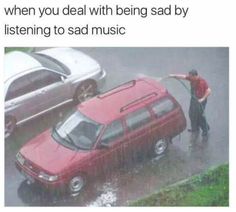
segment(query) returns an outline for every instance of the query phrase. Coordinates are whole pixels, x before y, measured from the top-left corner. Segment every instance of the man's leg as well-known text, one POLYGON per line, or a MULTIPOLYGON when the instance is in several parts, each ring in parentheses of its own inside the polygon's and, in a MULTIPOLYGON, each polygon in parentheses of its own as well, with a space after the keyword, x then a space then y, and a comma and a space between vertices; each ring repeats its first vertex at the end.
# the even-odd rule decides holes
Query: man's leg
POLYGON ((199 119, 199 123, 200 127, 202 130, 202 136, 207 136, 208 134, 209 126, 206 119, 205 114, 205 109, 207 101, 206 99, 205 101, 200 104, 201 107, 201 111, 199 119))
POLYGON ((189 116, 191 124, 191 131, 194 132, 198 132, 199 130, 199 109, 197 101, 193 98, 191 98, 189 112, 189 116))

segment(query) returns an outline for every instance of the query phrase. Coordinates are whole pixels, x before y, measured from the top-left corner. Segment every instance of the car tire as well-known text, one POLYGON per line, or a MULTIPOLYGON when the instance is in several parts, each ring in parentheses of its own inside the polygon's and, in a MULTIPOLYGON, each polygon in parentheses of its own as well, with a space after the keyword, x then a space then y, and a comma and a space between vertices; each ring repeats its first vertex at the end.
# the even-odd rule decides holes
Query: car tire
POLYGON ((16 126, 16 119, 14 117, 8 116, 6 117, 5 118, 5 138, 11 137, 10 136, 13 132, 16 126))
POLYGON ((69 193, 73 196, 77 196, 85 185, 86 183, 85 177, 81 175, 78 175, 74 177, 70 180, 68 187, 69 185, 69 193))
POLYGON ((97 85, 95 81, 89 80, 90 81, 86 81, 81 83, 76 90, 74 95, 74 99, 75 103, 80 103, 85 101, 91 98, 97 94, 97 85))
POLYGON ((155 143, 154 148, 154 152, 155 156, 164 155, 162 154, 166 153, 167 149, 168 149, 169 139, 167 138, 163 138, 159 140, 155 143))

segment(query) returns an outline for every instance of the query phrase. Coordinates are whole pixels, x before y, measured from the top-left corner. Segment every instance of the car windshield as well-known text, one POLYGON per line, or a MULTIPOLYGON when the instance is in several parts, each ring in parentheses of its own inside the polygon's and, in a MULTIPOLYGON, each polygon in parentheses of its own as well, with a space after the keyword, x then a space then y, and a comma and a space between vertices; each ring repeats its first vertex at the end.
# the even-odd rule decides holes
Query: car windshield
POLYGON ((85 116, 81 113, 77 111, 71 115, 62 122, 57 125, 54 129, 55 130, 57 135, 65 142, 71 146, 73 146, 77 149, 79 149, 88 150, 92 148, 103 126, 102 124, 97 123, 94 121, 85 116))
POLYGON ((55 59, 49 56, 43 54, 37 53, 29 53, 31 56, 39 62, 41 63, 41 65, 49 69, 51 69, 63 74, 69 75, 70 74, 70 70, 62 63, 55 59))

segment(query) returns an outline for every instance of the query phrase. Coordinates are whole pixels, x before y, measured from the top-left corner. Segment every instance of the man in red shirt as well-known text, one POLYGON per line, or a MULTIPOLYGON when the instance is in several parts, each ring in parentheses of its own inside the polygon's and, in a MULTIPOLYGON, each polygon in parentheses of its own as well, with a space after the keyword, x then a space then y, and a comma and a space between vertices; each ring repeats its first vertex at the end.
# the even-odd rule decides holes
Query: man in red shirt
POLYGON ((188 80, 190 82, 191 88, 191 97, 189 111, 189 116, 191 123, 191 129, 188 131, 195 132, 199 132, 200 127, 202 130, 202 136, 206 136, 208 135, 209 127, 208 123, 207 123, 204 111, 207 103, 207 97, 211 94, 211 90, 208 86, 207 82, 202 78, 199 76, 197 71, 195 70, 191 70, 188 74, 189 75, 176 74, 178 75, 172 74, 168 76, 180 79, 188 80))

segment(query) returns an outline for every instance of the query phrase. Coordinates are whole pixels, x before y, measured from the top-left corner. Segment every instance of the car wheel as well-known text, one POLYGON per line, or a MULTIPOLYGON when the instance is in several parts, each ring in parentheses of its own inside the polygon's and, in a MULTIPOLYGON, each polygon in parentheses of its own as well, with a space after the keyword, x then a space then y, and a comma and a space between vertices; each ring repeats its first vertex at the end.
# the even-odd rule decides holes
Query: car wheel
POLYGON ((81 190, 85 185, 86 183, 85 178, 80 175, 78 176, 77 176, 71 179, 69 183, 69 191, 72 196, 77 196, 81 190))
POLYGON ((168 147, 168 145, 169 139, 165 138, 163 138, 159 140, 155 143, 154 150, 154 152, 156 156, 161 155, 165 153, 168 147))
POLYGON ((92 81, 85 81, 87 82, 83 82, 76 90, 75 94, 74 99, 76 103, 80 103, 85 101, 96 95, 97 91, 97 87, 96 82, 92 81))
POLYGON ((16 120, 12 117, 8 117, 10 116, 6 117, 5 118, 5 138, 8 138, 13 132, 15 128, 16 124, 16 120))

